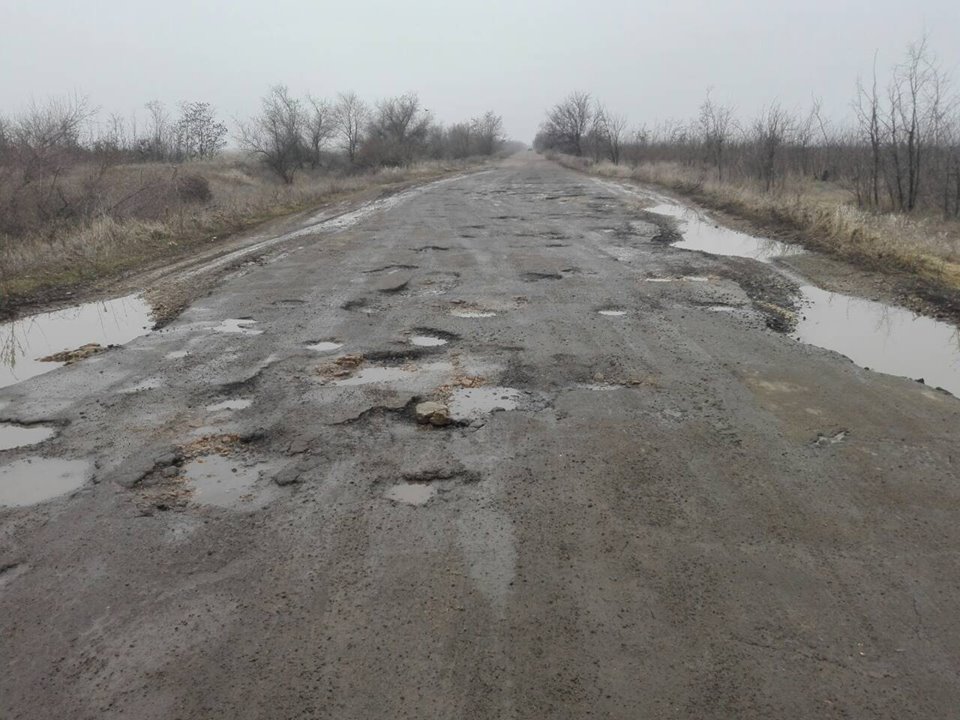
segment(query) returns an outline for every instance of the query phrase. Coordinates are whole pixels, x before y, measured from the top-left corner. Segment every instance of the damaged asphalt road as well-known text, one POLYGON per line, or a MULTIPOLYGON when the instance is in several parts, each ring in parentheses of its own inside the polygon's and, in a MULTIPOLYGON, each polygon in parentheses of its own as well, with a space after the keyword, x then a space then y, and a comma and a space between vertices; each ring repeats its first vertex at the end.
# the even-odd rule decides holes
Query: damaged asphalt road
POLYGON ((160 331, 0 391, 0 421, 49 429, 40 442, 0 451, 0 478, 8 507, 0 508, 0 702, 4 718, 669 718, 950 717, 960 705, 957 399, 906 379, 876 374, 782 334, 794 287, 767 265, 677 249, 661 241, 671 227, 600 184, 526 153, 487 172, 436 184, 348 227, 298 237, 298 246, 238 272, 160 331))

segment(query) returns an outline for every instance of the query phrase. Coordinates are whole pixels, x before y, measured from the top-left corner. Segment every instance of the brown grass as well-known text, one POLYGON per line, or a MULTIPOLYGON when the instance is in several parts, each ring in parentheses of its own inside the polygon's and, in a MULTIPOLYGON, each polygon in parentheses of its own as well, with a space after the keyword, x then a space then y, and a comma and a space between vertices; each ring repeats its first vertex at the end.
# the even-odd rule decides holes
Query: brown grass
MULTIPOLYGON (((29 231, 16 237, 0 234, 0 315, 26 303, 53 298, 166 258, 182 256, 266 220, 330 203, 370 188, 389 189, 404 183, 433 179, 469 166, 464 162, 426 162, 403 168, 390 168, 358 174, 319 173, 301 177, 292 185, 281 185, 255 165, 225 160, 175 166, 156 164, 119 165, 98 176, 96 191, 97 210, 83 220, 32 223, 29 231), (183 198, 182 179, 193 175, 205 179, 213 196, 207 203, 183 198)), ((80 167, 61 181, 67 194, 78 195, 89 186, 92 169, 80 167)))
POLYGON ((720 183, 698 170, 673 163, 650 163, 632 167, 607 163, 593 163, 583 158, 551 156, 563 165, 594 175, 659 186, 691 198, 705 207, 722 211, 810 248, 880 272, 906 272, 953 291, 960 290, 960 223, 929 215, 877 214, 857 209, 847 192, 836 184, 796 178, 786 179, 777 191, 769 193, 750 183, 720 183))

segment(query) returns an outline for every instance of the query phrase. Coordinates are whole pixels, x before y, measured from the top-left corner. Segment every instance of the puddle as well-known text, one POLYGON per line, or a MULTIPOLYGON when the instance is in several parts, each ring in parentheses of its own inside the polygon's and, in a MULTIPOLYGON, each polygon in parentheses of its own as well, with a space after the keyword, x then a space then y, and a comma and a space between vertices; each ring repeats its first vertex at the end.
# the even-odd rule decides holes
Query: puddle
POLYGON ((44 426, 25 426, 7 423, 0 423, 0 450, 5 450, 39 444, 53 437, 56 433, 55 429, 44 426))
POLYGON ((306 345, 307 349, 322 353, 335 351, 343 347, 343 344, 331 341, 318 341, 318 342, 306 345))
POLYGON ((451 310, 451 315, 462 318, 486 318, 495 317, 497 313, 490 311, 462 310, 451 310))
POLYGON ((198 502, 219 507, 230 508, 252 502, 256 493, 255 486, 260 477, 263 465, 246 466, 228 458, 217 455, 208 455, 187 463, 183 469, 183 473, 194 489, 194 499, 198 502))
POLYGON ((598 311, 598 314, 605 316, 614 317, 620 317, 626 315, 626 311, 622 310, 609 309, 598 311))
POLYGON ((644 282, 662 283, 685 282, 710 282, 710 278, 701 276, 680 276, 682 277, 664 278, 653 277, 649 278, 644 278, 644 282))
POLYGON ((416 335, 409 338, 412 345, 424 347, 435 347, 444 345, 448 343, 447 340, 439 337, 426 335, 416 335))
POLYGON ((178 351, 174 351, 167 353, 164 357, 168 360, 180 359, 185 357, 189 355, 189 352, 182 350, 178 351))
POLYGON ((214 328, 214 331, 220 333, 227 333, 249 335, 258 335, 264 332, 252 327, 257 321, 247 318, 244 319, 227 319, 222 321, 219 325, 214 328))
POLYGON ((395 381, 409 377, 416 373, 411 370, 407 370, 401 367, 366 367, 350 377, 335 381, 333 384, 339 386, 351 386, 395 381))
POLYGON ((48 500, 80 488, 89 479, 90 469, 89 463, 85 461, 44 458, 25 458, 0 467, 0 506, 27 506, 48 500))
POLYGON ((211 412, 240 410, 248 408, 253 404, 253 399, 231 399, 206 406, 206 410, 211 412))
POLYGON ((678 248, 701 251, 718 255, 746 257, 764 262, 768 262, 777 257, 800 254, 804 252, 803 248, 787 243, 753 236, 714 224, 711 220, 692 208, 673 204, 661 204, 645 210, 649 212, 678 219, 683 223, 681 227, 683 240, 672 244, 678 248))
POLYGON ((149 306, 140 296, 129 296, 103 302, 89 303, 54 312, 39 314, 0 324, 0 387, 9 386, 60 367, 64 363, 40 362, 36 358, 49 356, 65 350, 71 350, 90 343, 97 343, 104 347, 123 344, 149 332, 152 325, 149 306))
POLYGON ((424 505, 437 495, 437 487, 426 483, 402 483, 391 487, 383 495, 388 499, 400 503, 416 506, 420 506, 424 505))
POLYGON ((795 336, 798 340, 841 353, 858 365, 884 373, 915 379, 922 378, 928 386, 941 387, 960 398, 960 329, 947 323, 916 315, 910 311, 881 303, 834 293, 810 286, 805 286, 800 289, 806 306, 800 311, 795 336))
POLYGON ((448 405, 451 417, 456 420, 474 419, 498 410, 510 411, 516 409, 523 394, 520 390, 504 387, 485 387, 475 388, 460 388, 453 391, 448 405))

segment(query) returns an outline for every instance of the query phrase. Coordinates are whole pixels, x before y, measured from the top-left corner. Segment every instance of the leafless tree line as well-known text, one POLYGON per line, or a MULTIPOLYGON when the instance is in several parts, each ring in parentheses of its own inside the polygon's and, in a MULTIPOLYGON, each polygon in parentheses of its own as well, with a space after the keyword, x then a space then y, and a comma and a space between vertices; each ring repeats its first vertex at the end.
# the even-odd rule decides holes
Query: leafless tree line
POLYGON ((261 100, 261 113, 240 124, 239 140, 242 147, 258 157, 284 182, 291 183, 296 172, 307 166, 317 168, 327 162, 337 163, 344 160, 353 167, 403 166, 424 158, 462 158, 496 153, 505 141, 502 118, 491 111, 469 121, 444 126, 435 122, 416 94, 409 93, 368 104, 354 93, 342 93, 334 100, 317 99, 311 96, 301 99, 294 97, 285 86, 277 85, 261 100))
POLYGON ((843 124, 830 123, 816 97, 806 112, 787 108, 775 101, 750 120, 741 120, 731 106, 717 102, 709 91, 696 117, 688 121, 666 121, 627 132, 625 121, 583 92, 573 93, 549 111, 535 142, 535 147, 619 163, 675 163, 694 170, 702 180, 753 182, 769 193, 782 190, 792 178, 804 178, 835 182, 849 190, 861 207, 882 211, 937 210, 947 217, 960 217, 960 101, 951 87, 949 74, 939 65, 925 39, 910 46, 903 62, 894 66, 883 81, 875 70, 870 83, 858 82, 851 120, 843 124))

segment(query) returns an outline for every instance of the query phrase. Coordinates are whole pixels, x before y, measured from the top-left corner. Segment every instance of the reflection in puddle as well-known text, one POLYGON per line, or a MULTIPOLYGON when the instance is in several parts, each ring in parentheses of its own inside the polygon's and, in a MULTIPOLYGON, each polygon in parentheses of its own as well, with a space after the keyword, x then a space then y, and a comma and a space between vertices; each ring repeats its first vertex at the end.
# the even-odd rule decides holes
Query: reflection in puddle
POLYGON ((0 506, 26 506, 45 501, 81 487, 89 479, 90 469, 89 462, 83 461, 42 458, 25 458, 0 467, 0 506))
POLYGON ((451 310, 451 315, 462 318, 486 318, 495 317, 497 313, 490 311, 466 310, 451 310))
POLYGON ((671 204, 662 204, 647 209, 648 212, 675 218, 682 222, 682 240, 673 244, 675 247, 721 255, 744 257, 766 262, 776 257, 800 254, 804 252, 803 248, 791 244, 753 236, 716 225, 706 217, 692 208, 671 204))
POLYGON ((97 343, 104 347, 126 343, 150 331, 150 308, 140 296, 128 296, 108 301, 90 303, 63 310, 35 315, 0 324, 0 387, 9 386, 59 367, 62 363, 40 362, 36 359, 92 343, 97 343))
POLYGON ((249 503, 254 499, 255 485, 260 478, 262 466, 247 466, 225 457, 217 455, 209 455, 191 461, 184 466, 183 473, 194 489, 194 499, 201 503, 228 508, 249 503))
POLYGON ((424 483, 402 483, 391 487, 385 492, 384 496, 388 499, 400 503, 417 506, 422 506, 431 500, 437 493, 437 489, 432 485, 424 483))
POLYGON ((417 335, 410 338, 411 345, 425 347, 433 347, 445 345, 448 341, 439 337, 424 335, 417 335))
POLYGON ((251 327, 256 324, 255 320, 247 318, 243 319, 227 319, 222 321, 219 325, 214 328, 214 331, 220 333, 227 333, 249 335, 258 335, 263 333, 263 331, 251 327))
POLYGON ((0 423, 0 450, 5 450, 39 444, 53 437, 57 433, 53 428, 42 426, 27 426, 5 423, 0 423))
POLYGON ((453 391, 449 404, 450 415, 454 419, 460 421, 468 419, 475 419, 498 410, 510 411, 516 409, 523 394, 520 390, 506 387, 480 387, 478 388, 460 388, 453 391))
POLYGON ((598 314, 605 316, 614 317, 620 317, 626 315, 626 311, 622 310, 607 309, 598 311, 598 314))
POLYGON ((332 352, 341 348, 344 344, 331 341, 318 341, 318 342, 306 345, 307 349, 322 353, 327 352, 332 352))
POLYGON ((844 354, 858 365, 882 372, 917 379, 922 378, 928 386, 940 387, 960 397, 960 330, 950 324, 923 317, 906 310, 876 302, 826 291, 806 285, 800 289, 805 302, 795 334, 799 340, 844 354))
POLYGON ((248 408, 252 405, 253 401, 252 399, 233 399, 227 400, 206 406, 206 410, 211 412, 240 410, 248 408))

